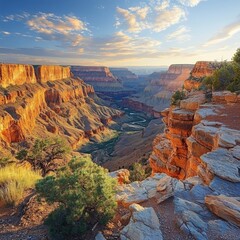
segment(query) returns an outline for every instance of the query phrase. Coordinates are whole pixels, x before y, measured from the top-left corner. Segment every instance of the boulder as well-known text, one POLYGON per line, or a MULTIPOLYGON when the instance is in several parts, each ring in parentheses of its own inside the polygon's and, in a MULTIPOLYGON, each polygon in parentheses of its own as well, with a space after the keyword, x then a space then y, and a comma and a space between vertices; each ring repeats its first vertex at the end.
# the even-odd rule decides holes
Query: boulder
POLYGON ((222 218, 230 222, 235 224, 240 227, 240 200, 233 197, 228 197, 224 195, 216 196, 209 195, 205 197, 205 201, 206 205, 213 213, 222 218))
POLYGON ((157 216, 153 208, 144 208, 137 204, 132 204, 129 208, 131 209, 132 215, 129 224, 123 228, 123 229, 120 236, 121 240, 161 240, 163 239, 162 234, 160 228, 160 224, 157 216))
POLYGON ((115 178, 118 182, 119 184, 128 183, 129 181, 130 174, 129 170, 125 169, 121 169, 113 172, 110 172, 109 175, 113 178, 115 178))

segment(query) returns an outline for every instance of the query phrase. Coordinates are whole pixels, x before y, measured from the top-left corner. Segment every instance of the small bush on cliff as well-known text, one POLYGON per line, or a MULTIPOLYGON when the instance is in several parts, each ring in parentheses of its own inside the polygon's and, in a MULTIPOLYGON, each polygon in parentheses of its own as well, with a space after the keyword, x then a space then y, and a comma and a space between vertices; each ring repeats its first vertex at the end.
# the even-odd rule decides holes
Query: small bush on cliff
POLYGON ((202 87, 204 88, 211 89, 219 91, 225 90, 229 90, 233 92, 240 91, 240 49, 238 49, 234 55, 232 59, 232 62, 223 62, 220 66, 220 68, 215 71, 212 76, 205 77, 202 82, 202 87))
POLYGON ((177 105, 181 102, 180 101, 184 99, 186 95, 185 94, 183 91, 178 91, 180 90, 176 91, 173 95, 171 99, 171 105, 177 105))
POLYGON ((17 205, 19 202, 24 196, 24 191, 35 186, 36 181, 41 178, 40 174, 37 172, 32 171, 21 166, 17 166, 16 164, 12 164, 6 166, 2 168, 0 168, 0 202, 2 202, 7 205, 17 205))
POLYGON ((39 170, 39 168, 42 172, 42 175, 45 176, 49 171, 53 171, 56 170, 57 166, 55 160, 59 160, 63 159, 70 150, 68 143, 66 143, 63 139, 57 138, 48 138, 46 139, 36 139, 33 146, 28 150, 27 149, 23 149, 18 152, 16 156, 17 159, 22 160, 26 160, 31 163, 31 164, 35 170, 39 170))
POLYGON ((134 163, 132 166, 132 169, 130 169, 130 180, 131 182, 136 181, 140 181, 144 180, 147 176, 145 169, 145 168, 142 164, 138 163, 134 163))
POLYGON ((58 170, 56 176, 49 176, 39 181, 36 186, 39 196, 45 198, 48 203, 58 203, 59 207, 47 217, 46 223, 49 227, 51 236, 55 239, 67 239, 71 236, 75 236, 81 234, 90 229, 98 222, 104 224, 113 217, 116 208, 115 191, 116 181, 110 177, 105 169, 92 162, 90 158, 86 157, 79 158, 74 158, 64 167, 58 170))

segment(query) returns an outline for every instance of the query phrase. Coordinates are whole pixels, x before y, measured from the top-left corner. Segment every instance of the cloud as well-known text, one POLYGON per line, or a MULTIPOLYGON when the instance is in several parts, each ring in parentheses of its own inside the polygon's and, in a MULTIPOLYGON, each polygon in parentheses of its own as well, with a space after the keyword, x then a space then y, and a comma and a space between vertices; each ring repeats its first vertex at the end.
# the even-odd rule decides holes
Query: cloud
POLYGON ((155 32, 160 32, 178 23, 182 20, 186 19, 186 14, 185 10, 178 6, 171 6, 169 0, 162 1, 152 1, 147 5, 143 7, 132 7, 125 9, 117 7, 118 18, 117 16, 115 26, 119 28, 120 27, 126 28, 128 32, 133 33, 138 33, 144 30, 149 29, 155 32))
POLYGON ((55 15, 51 13, 40 13, 36 15, 35 15, 28 20, 27 24, 33 32, 34 31, 39 34, 39 35, 42 39, 49 40, 61 41, 68 44, 73 47, 77 46, 84 40, 84 36, 82 34, 83 31, 87 31, 88 30, 86 24, 75 16, 67 16, 65 15, 61 17, 55 15))
POLYGON ((185 11, 182 8, 175 6, 174 7, 170 9, 166 9, 158 11, 157 10, 157 15, 153 27, 154 25, 154 31, 159 32, 164 30, 173 25, 178 23, 183 19, 185 19, 186 15, 185 11))
POLYGON ((117 11, 120 16, 117 21, 116 25, 121 25, 121 21, 127 27, 128 31, 134 33, 139 32, 145 28, 146 28, 144 22, 138 20, 141 19, 145 19, 147 14, 147 10, 146 9, 136 8, 129 8, 129 10, 118 7, 117 6, 117 11))
POLYGON ((221 42, 223 42, 231 38, 235 35, 240 32, 240 20, 238 20, 226 26, 218 33, 214 36, 208 41, 204 44, 204 46, 208 46, 217 44, 221 42))
POLYGON ((167 40, 171 40, 186 41, 190 39, 191 37, 188 33, 191 31, 184 26, 182 26, 180 27, 175 31, 171 33, 167 36, 167 40))
POLYGON ((11 33, 7 31, 1 31, 2 34, 6 35, 10 35, 11 33))
POLYGON ((198 5, 201 1, 204 1, 202 0, 178 0, 178 2, 185 6, 190 7, 194 7, 198 5))

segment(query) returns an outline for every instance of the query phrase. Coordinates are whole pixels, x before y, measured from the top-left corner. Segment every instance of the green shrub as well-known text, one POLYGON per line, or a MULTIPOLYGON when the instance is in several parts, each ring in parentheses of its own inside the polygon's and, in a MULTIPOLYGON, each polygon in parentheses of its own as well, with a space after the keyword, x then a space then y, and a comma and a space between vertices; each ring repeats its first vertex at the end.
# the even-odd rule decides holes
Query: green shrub
POLYGON ((179 91, 179 90, 175 92, 172 96, 171 101, 171 105, 178 105, 182 99, 183 100, 185 97, 185 93, 183 91, 179 91))
POLYGON ((35 170, 40 170, 42 171, 42 175, 45 176, 49 171, 53 171, 57 169, 57 165, 54 161, 56 160, 63 159, 70 150, 70 148, 67 142, 60 138, 47 138, 45 139, 36 139, 33 146, 28 150, 26 149, 22 149, 17 153, 16 158, 20 160, 27 160, 32 165, 35 170))
POLYGON ((138 163, 134 163, 132 166, 132 169, 130 169, 130 180, 131 182, 136 181, 140 181, 144 180, 147 176, 146 171, 145 173, 145 168, 142 164, 138 163))
POLYGON ((18 166, 14 164, 10 165, 8 165, 2 168, 0 168, 0 201, 7 205, 17 205, 19 202, 24 196, 24 191, 35 186, 36 181, 41 178, 40 174, 37 172, 32 171, 21 166, 18 166))
POLYGON ((48 203, 58 203, 59 207, 53 212, 49 216, 46 221, 51 235, 54 239, 67 239, 71 236, 79 235, 90 229, 98 222, 104 224, 114 216, 116 207, 115 194, 116 181, 110 177, 105 169, 92 162, 90 158, 86 157, 82 157, 80 158, 74 158, 64 167, 58 170, 56 176, 49 176, 39 181, 36 186, 39 196, 45 198, 48 203))

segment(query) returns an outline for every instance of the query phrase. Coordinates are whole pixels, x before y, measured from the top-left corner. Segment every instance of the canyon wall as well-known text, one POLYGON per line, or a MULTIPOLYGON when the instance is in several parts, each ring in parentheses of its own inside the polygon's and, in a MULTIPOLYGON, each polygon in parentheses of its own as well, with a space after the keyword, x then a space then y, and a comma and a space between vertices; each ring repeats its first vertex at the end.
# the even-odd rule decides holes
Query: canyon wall
POLYGON ((72 72, 75 77, 78 77, 82 79, 87 83, 89 83, 93 85, 95 90, 100 92, 117 91, 121 90, 122 89, 122 85, 118 79, 113 75, 108 67, 104 67, 86 66, 72 66, 71 69, 72 72))
MULTIPOLYGON (((70 69, 58 66, 39 66, 37 69, 38 82, 30 82, 25 82, 21 79, 13 85, 11 85, 4 89, 0 88, 0 142, 2 147, 8 148, 14 143, 18 143, 22 141, 31 141, 32 138, 39 137, 55 136, 56 134, 68 140, 73 148, 92 137, 98 137, 98 134, 104 134, 104 131, 108 131, 106 124, 114 117, 121 115, 121 112, 98 104, 93 100, 96 98, 93 87, 78 79, 70 78, 70 69), (19 82, 24 83, 19 86, 19 82)), ((33 67, 28 65, 12 65, 13 69, 9 66, 2 66, 2 69, 8 69, 8 73, 14 73, 13 79, 17 76, 21 76, 26 78, 26 76, 34 76, 33 67), (20 69, 19 75, 15 70, 20 69), (24 75, 22 69, 26 69, 24 75)), ((4 87, 8 79, 2 78, 4 87)))
POLYGON ((0 64, 0 86, 4 88, 5 88, 11 85, 21 85, 25 83, 36 83, 36 79, 34 70, 33 66, 29 65, 15 64, 0 64))
POLYGON ((160 111, 167 107, 170 103, 171 96, 176 90, 181 89, 184 82, 189 76, 192 69, 194 65, 188 64, 174 64, 169 67, 168 72, 155 73, 151 74, 149 80, 150 82, 146 88, 145 87, 144 93, 139 94, 134 97, 125 100, 127 106, 132 107, 138 106, 139 110, 145 111, 145 109, 151 109, 150 111, 154 116, 159 116, 160 111), (141 110, 141 105, 143 107, 141 110))
POLYGON ((110 70, 116 78, 120 79, 123 83, 127 83, 134 82, 132 83, 136 82, 137 79, 138 81, 138 76, 129 70, 130 69, 124 68, 110 68, 110 70))
POLYGON ((57 66, 41 65, 43 66, 38 66, 36 69, 36 75, 38 82, 43 83, 49 81, 53 81, 57 80, 66 79, 71 77, 70 68, 70 67, 57 66))

